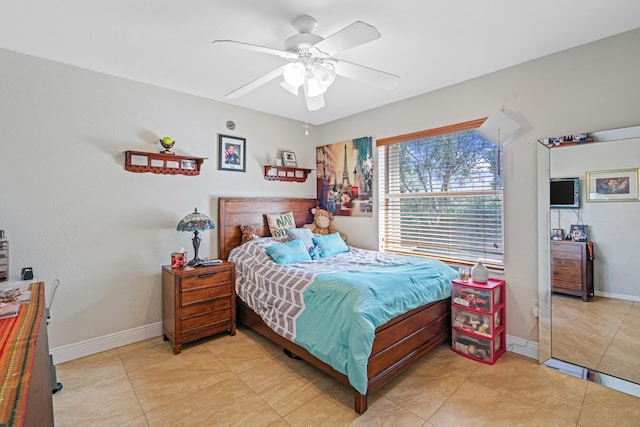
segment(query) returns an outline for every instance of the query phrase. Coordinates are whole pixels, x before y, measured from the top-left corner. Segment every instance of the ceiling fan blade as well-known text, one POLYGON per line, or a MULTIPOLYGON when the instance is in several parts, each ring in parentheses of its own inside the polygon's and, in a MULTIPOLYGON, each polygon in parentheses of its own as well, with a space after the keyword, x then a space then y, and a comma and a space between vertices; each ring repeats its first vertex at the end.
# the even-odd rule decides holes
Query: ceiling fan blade
POLYGON ((285 65, 283 65, 250 82, 231 92, 226 95, 226 98, 234 99, 239 97, 278 77, 282 75, 282 71, 285 65))
POLYGON ((286 51, 281 50, 248 43, 231 40, 214 40, 211 44, 222 44, 233 45, 243 49, 272 55, 279 56, 286 59, 297 59, 297 55, 291 53, 286 51))
POLYGON ((382 71, 351 63, 340 60, 335 65, 335 70, 337 74, 358 81, 374 86, 390 90, 395 88, 399 84, 400 77, 396 75, 382 71))
POLYGON ((360 21, 357 21, 352 24, 335 33, 314 45, 314 47, 329 56, 331 56, 360 45, 377 39, 382 36, 375 27, 360 21))
POLYGON ((321 93, 320 95, 312 97, 310 97, 306 96, 307 110, 309 111, 313 111, 318 110, 324 107, 325 105, 324 97, 321 93))
POLYGON ((325 105, 324 97, 322 93, 314 96, 309 96, 309 87, 306 81, 303 86, 305 99, 307 106, 307 111, 313 111, 318 110, 324 107, 325 105))

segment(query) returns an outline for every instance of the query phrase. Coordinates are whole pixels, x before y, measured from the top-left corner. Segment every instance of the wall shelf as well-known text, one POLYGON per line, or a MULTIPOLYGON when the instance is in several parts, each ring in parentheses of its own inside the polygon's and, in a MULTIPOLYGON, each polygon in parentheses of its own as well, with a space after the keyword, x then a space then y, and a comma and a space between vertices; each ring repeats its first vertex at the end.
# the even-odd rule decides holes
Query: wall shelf
POLYGON ((271 165, 264 165, 264 179, 272 181, 299 182, 305 182, 312 169, 271 165))
POLYGON ((125 170, 132 172, 141 173, 148 172, 160 174, 169 174, 173 175, 178 174, 193 176, 194 175, 199 175, 201 166, 205 158, 189 156, 184 156, 172 154, 143 152, 129 150, 125 152, 125 170))

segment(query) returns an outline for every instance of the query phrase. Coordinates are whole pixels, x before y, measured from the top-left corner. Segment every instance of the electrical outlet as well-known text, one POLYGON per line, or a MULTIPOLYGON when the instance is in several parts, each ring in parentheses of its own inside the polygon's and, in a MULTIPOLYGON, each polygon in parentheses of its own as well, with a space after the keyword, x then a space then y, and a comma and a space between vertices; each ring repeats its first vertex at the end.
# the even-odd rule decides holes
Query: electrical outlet
POLYGON ((535 299, 532 299, 531 302, 531 314, 535 317, 539 317, 539 300, 535 299))

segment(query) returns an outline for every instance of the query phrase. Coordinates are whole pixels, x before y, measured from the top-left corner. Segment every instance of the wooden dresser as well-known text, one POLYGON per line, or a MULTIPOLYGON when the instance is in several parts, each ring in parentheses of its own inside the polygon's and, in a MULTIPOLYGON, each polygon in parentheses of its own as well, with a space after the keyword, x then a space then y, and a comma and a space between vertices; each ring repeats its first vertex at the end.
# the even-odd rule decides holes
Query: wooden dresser
POLYGON ((588 301, 589 297, 594 295, 593 271, 593 242, 551 241, 551 272, 552 292, 567 294, 581 297, 583 301, 588 301))
POLYGON ((163 339, 172 341, 174 354, 180 353, 182 344, 228 330, 231 335, 235 335, 236 325, 235 264, 224 261, 221 265, 206 267, 189 267, 173 269, 169 266, 162 266, 162 291, 163 339))
POLYGON ((52 394, 53 389, 47 331, 47 322, 45 313, 44 282, 30 284, 31 295, 29 304, 22 304, 18 316, 0 320, 0 426, 49 427, 54 425, 52 394))

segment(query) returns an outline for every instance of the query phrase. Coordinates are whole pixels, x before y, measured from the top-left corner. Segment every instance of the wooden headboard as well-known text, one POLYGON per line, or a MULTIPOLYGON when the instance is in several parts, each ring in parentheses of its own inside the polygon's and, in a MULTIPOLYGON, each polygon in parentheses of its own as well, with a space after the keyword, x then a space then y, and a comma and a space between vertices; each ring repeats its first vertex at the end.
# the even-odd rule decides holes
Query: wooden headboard
POLYGON ((220 258, 226 260, 231 250, 241 244, 241 238, 240 225, 250 225, 256 228, 258 236, 271 236, 265 214, 277 214, 292 211, 297 228, 313 222, 313 215, 310 210, 318 205, 317 200, 308 198, 280 198, 220 197, 219 202, 218 229, 220 258))

